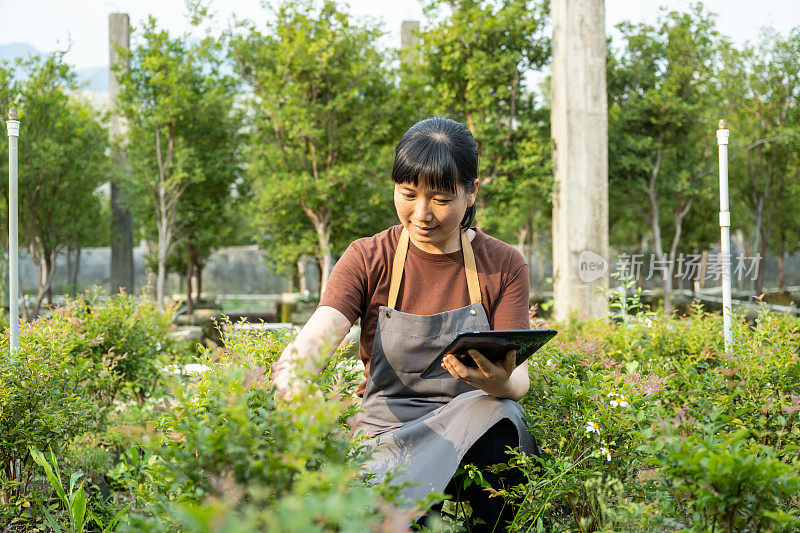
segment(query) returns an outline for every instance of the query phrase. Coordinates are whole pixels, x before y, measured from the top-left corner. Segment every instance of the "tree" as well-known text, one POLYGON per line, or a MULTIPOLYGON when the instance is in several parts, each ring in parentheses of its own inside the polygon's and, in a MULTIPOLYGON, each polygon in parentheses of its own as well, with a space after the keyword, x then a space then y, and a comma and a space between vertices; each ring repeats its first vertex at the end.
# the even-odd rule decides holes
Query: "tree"
POLYGON ((209 37, 196 44, 189 44, 187 36, 172 38, 167 31, 158 29, 154 18, 150 17, 141 30, 141 43, 130 52, 130 70, 120 76, 121 88, 119 100, 120 109, 129 124, 125 139, 125 149, 131 161, 132 177, 129 184, 134 211, 144 226, 144 235, 155 233, 157 240, 155 257, 157 268, 155 291, 157 305, 163 309, 164 288, 171 248, 176 240, 182 238, 195 239, 197 224, 202 224, 211 232, 225 222, 223 218, 215 219, 214 207, 229 200, 237 170, 231 112, 233 100, 233 85, 230 78, 220 73, 217 43, 209 37))
MULTIPOLYGON (((106 157, 107 133, 91 106, 73 94, 77 87, 76 74, 63 60, 64 52, 57 52, 48 56, 16 61, 19 77, 15 82, 7 69, 0 77, 5 86, 0 92, 6 95, 14 93, 21 123, 19 150, 19 205, 20 241, 28 249, 37 270, 37 294, 31 317, 36 318, 45 297, 52 303, 52 281, 58 255, 66 249, 77 250, 99 232, 107 231, 107 221, 101 218, 102 198, 96 191, 107 178, 110 166, 106 157)), ((3 181, 2 234, 7 235, 8 184, 3 181)), ((11 102, 6 99, 3 111, 5 115, 11 102)))
MULTIPOLYGON (((734 133, 732 172, 747 179, 733 182, 736 192, 746 199, 744 203, 753 220, 752 248, 761 258, 754 288, 757 294, 763 292, 765 262, 778 218, 779 241, 784 241, 788 230, 795 226, 786 214, 793 212, 796 186, 796 149, 800 126, 800 113, 797 108, 800 96, 800 29, 796 28, 785 38, 773 30, 766 30, 755 45, 749 44, 742 51, 730 54, 726 67, 725 87, 731 114, 731 128, 734 133)), ((772 251, 780 251, 781 262, 786 244, 772 243, 772 251)))
POLYGON ((421 74, 428 86, 428 108, 432 114, 439 114, 466 123, 475 138, 479 150, 481 189, 479 196, 479 223, 503 239, 523 245, 527 236, 546 224, 549 216, 552 175, 549 164, 549 112, 541 106, 534 91, 525 82, 526 75, 532 70, 539 70, 549 61, 550 41, 545 31, 549 16, 549 3, 545 1, 509 0, 494 2, 467 0, 429 0, 423 9, 429 20, 428 29, 422 32, 419 48, 421 74))
POLYGON ((248 152, 248 170, 252 179, 263 240, 276 263, 292 268, 304 254, 316 256, 320 265, 322 293, 333 264, 334 251, 352 240, 383 228, 391 216, 390 184, 391 150, 399 138, 398 110, 404 106, 394 98, 394 74, 387 64, 386 58, 375 46, 380 30, 356 22, 331 1, 325 1, 317 11, 309 1, 284 3, 275 9, 265 34, 252 23, 246 24, 244 33, 232 37, 231 51, 237 70, 253 90, 253 131, 248 152))
POLYGON ((620 217, 640 216, 648 225, 654 253, 653 269, 661 271, 664 289, 664 311, 670 312, 676 261, 685 222, 695 202, 715 192, 710 180, 716 168, 714 145, 711 141, 715 124, 712 113, 715 96, 714 73, 720 58, 721 43, 712 18, 698 4, 688 13, 662 13, 657 25, 623 23, 617 26, 624 37, 620 50, 608 49, 610 203, 623 208, 620 217))
POLYGON ((240 150, 243 136, 239 131, 244 112, 235 105, 235 80, 219 73, 222 42, 209 40, 204 44, 209 47, 207 54, 210 58, 205 67, 206 72, 212 69, 215 86, 214 94, 205 93, 204 113, 195 115, 183 134, 193 149, 197 179, 191 181, 187 186, 176 209, 176 224, 175 241, 178 245, 173 250, 171 262, 185 278, 187 314, 192 314, 194 301, 199 300, 202 290, 202 275, 205 264, 212 252, 231 238, 242 221, 239 211, 249 198, 249 187, 242 177, 240 150), (196 290, 195 297, 192 290, 193 285, 196 290))

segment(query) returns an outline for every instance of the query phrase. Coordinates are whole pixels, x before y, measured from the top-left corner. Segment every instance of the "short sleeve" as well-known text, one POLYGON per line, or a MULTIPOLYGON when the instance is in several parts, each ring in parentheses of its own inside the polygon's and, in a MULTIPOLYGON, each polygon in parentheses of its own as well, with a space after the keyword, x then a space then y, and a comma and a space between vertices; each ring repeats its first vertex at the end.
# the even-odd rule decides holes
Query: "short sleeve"
POLYGON ((511 273, 503 285, 493 317, 492 330, 530 330, 529 313, 529 287, 528 264, 524 263, 511 273))
POLYGON ((367 282, 367 271, 365 259, 358 245, 354 242, 348 247, 332 269, 323 295, 318 306, 328 306, 336 309, 346 316, 352 323, 362 316, 365 305, 367 282))

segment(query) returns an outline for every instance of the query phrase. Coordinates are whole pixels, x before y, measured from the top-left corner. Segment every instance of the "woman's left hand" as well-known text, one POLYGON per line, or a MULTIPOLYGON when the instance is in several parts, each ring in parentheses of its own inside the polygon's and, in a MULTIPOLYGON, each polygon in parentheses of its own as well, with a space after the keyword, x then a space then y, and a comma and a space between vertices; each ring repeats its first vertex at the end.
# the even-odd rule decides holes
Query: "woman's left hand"
POLYGON ((483 390, 488 394, 500 398, 509 397, 510 390, 509 383, 510 377, 515 367, 516 357, 516 350, 512 350, 506 354, 505 359, 494 363, 490 361, 477 350, 471 349, 467 351, 479 368, 466 367, 455 354, 448 354, 443 358, 442 366, 449 371, 452 376, 457 379, 475 386, 483 390))

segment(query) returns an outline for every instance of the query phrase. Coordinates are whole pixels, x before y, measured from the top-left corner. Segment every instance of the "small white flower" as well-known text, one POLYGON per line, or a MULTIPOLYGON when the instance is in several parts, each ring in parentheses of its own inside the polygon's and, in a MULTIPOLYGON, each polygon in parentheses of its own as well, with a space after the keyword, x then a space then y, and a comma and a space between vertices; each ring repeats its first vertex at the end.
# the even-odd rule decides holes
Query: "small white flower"
POLYGON ((614 408, 618 407, 627 407, 629 404, 625 398, 624 395, 619 395, 619 398, 615 398, 610 401, 610 405, 614 408))
POLYGON ((547 366, 550 366, 552 363, 552 359, 548 359, 546 363, 547 366))
POLYGON ((604 447, 601 447, 600 449, 600 453, 601 455, 605 455, 607 461, 610 462, 611 460, 611 456, 609 451, 608 448, 604 447))
POLYGON ((157 341, 156 346, 156 350, 161 350, 162 346, 160 341, 157 341))
POLYGON ((600 428, 599 426, 596 422, 592 421, 588 421, 590 422, 587 422, 586 431, 587 433, 591 433, 593 432, 598 434, 599 436, 600 432, 600 428))
POLYGON ((614 397, 619 396, 617 395, 619 394, 611 392, 613 393, 609 393, 608 392, 607 397, 614 397))

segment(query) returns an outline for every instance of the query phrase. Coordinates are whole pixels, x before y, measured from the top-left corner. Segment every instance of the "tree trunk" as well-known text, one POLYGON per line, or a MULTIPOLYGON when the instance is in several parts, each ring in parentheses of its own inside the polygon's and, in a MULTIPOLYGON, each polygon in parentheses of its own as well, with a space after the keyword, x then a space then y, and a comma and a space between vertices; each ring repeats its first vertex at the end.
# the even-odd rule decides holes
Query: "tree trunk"
MULTIPOLYGON (((761 239, 762 234, 763 214, 764 205, 766 198, 766 194, 759 194, 756 182, 753 178, 754 174, 752 167, 752 161, 748 157, 748 170, 750 174, 752 183, 751 190, 751 195, 755 208, 755 227, 753 249, 754 252, 763 249, 761 239)), ((762 256, 759 266, 758 274, 753 282, 753 289, 756 294, 760 294, 763 283, 761 276, 761 269, 766 257, 762 256)))
POLYGON ((304 294, 308 292, 307 269, 306 260, 305 256, 301 256, 297 263, 298 281, 299 291, 304 294))
POLYGON ((193 268, 191 264, 187 264, 185 271, 186 293, 186 314, 189 315, 193 314, 192 289, 192 274, 193 268))
POLYGON ((784 292, 784 259, 786 252, 786 234, 785 229, 782 228, 780 232, 780 239, 781 243, 779 256, 778 259, 778 288, 780 292, 784 292))
POLYGON ((202 280, 203 270, 204 266, 201 261, 197 260, 195 264, 196 288, 196 301, 200 303, 202 291, 202 280))
POLYGON ((320 272, 320 289, 319 294, 321 298, 324 293, 331 270, 333 266, 333 258, 330 245, 330 233, 331 229, 330 224, 330 211, 318 212, 301 203, 302 208, 311 221, 314 227, 318 237, 320 272))
MULTIPOLYGON (((654 250, 656 258, 663 265, 664 257, 659 219, 659 202, 655 186, 659 174, 663 151, 662 143, 664 134, 662 132, 659 138, 655 163, 649 179, 646 191, 650 207, 650 212, 649 221, 654 241, 654 250)), ((667 314, 671 314, 671 279, 667 280, 665 275, 664 284, 664 310, 667 314)))
POLYGON ((698 285, 700 289, 704 289, 708 260, 708 250, 703 250, 701 257, 701 262, 699 276, 698 285))
POLYGON ((156 294, 156 304, 159 311, 163 312, 165 308, 164 303, 164 297, 166 274, 166 266, 169 250, 171 230, 168 226, 168 221, 162 217, 158 225, 157 263, 156 294))
POLYGON ((164 312, 164 296, 166 273, 166 265, 171 244, 171 239, 174 226, 173 214, 181 192, 170 188, 168 181, 171 174, 171 165, 174 154, 175 136, 175 128, 173 124, 168 127, 167 149, 166 157, 162 161, 161 127, 157 125, 155 129, 155 144, 159 175, 159 181, 156 189, 157 197, 158 225, 158 248, 157 252, 158 268, 155 293, 156 305, 160 311, 164 312))
POLYGON ((525 251, 525 243, 527 239, 528 234, 530 230, 528 225, 519 228, 516 235, 517 237, 517 243, 516 247, 523 257, 527 264, 528 260, 525 251))
POLYGON ((195 260, 194 246, 187 239, 187 250, 188 256, 186 270, 186 295, 187 315, 193 314, 192 287, 192 283, 195 260))
POLYGON ((322 261, 321 262, 320 291, 320 299, 325 291, 327 284, 333 265, 333 257, 330 248, 330 243, 321 239, 320 242, 320 249, 322 261))
POLYGON ((675 262, 682 232, 682 227, 683 221, 688 214, 691 208, 693 202, 693 198, 689 198, 684 206, 679 212, 675 214, 674 221, 674 234, 668 257, 669 262, 668 267, 668 272, 665 276, 665 310, 668 314, 672 312, 671 298, 673 290, 673 285, 675 262), (667 302, 669 302, 669 308, 667 308, 667 302))
MULTIPOLYGON (((749 251, 749 244, 744 235, 744 233, 741 229, 737 229, 734 233, 734 237, 738 250, 738 257, 737 261, 744 261, 745 257, 750 256, 749 251)), ((736 290, 740 292, 744 290, 744 281, 741 276, 735 276, 733 279, 736 290)))
MULTIPOLYGON (((149 296, 153 302, 156 300, 156 294, 154 278, 154 273, 151 269, 149 260, 145 262, 146 272, 146 286, 149 290, 149 296)), ((149 240, 144 240, 144 256, 148 258, 150 257, 153 249, 153 243, 149 240)), ((144 296, 144 289, 143 294, 144 296)))
POLYGON ((74 289, 72 285, 72 248, 68 247, 66 251, 66 270, 67 268, 66 277, 67 291, 69 295, 74 295, 74 289))
MULTIPOLYGON (((314 258, 319 272, 318 275, 318 279, 319 287, 322 288, 323 278, 323 262, 321 257, 316 253, 314 258)), ((319 294, 321 300, 322 294, 322 290, 320 289, 319 294)))
POLYGON ((53 252, 47 255, 48 265, 48 271, 50 274, 49 279, 47 283, 47 289, 46 294, 48 305, 51 306, 53 305, 53 301, 52 280, 56 264, 56 254, 57 253, 53 252))
POLYGON ((50 289, 53 274, 52 261, 56 254, 43 250, 40 254, 32 242, 29 246, 29 251, 37 269, 37 295, 30 318, 31 320, 35 320, 39 313, 43 299, 50 293, 50 299, 49 301, 52 305, 52 297, 50 289))

